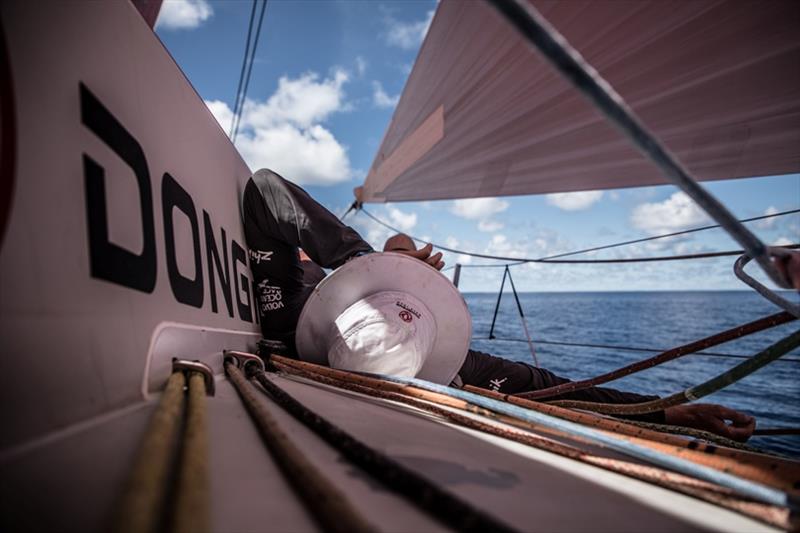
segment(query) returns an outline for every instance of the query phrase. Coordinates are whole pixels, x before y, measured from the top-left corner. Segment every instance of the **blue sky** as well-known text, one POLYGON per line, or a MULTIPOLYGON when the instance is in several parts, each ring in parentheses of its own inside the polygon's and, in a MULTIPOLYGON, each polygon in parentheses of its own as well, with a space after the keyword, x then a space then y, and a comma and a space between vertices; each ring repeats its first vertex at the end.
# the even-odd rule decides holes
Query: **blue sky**
MULTIPOLYGON (((433 1, 366 2, 272 0, 268 3, 236 146, 253 170, 267 166, 302 185, 325 206, 340 215, 352 201, 352 189, 363 182, 411 68, 437 2, 433 1)), ((366 206, 372 213, 415 236, 458 249, 509 256, 537 257, 710 224, 701 211, 672 186, 665 186, 611 191, 457 201, 421 202, 366 206)), ((248 1, 165 0, 157 25, 158 35, 227 132, 234 103, 252 3, 248 1)), ((516 288, 529 291, 745 289, 732 273, 733 257, 692 262, 607 266, 531 265, 514 268, 516 288)), ((705 184, 740 219, 800 207, 800 175, 730 180, 705 184)), ((699 234, 602 252, 592 257, 627 257, 735 249, 739 247, 719 229, 699 234)), ((770 245, 800 242, 800 214, 750 224, 751 229, 770 245)), ((497 291, 503 269, 471 268, 462 272, 461 287, 464 291, 497 291)), ((346 219, 374 246, 379 248, 389 232, 359 213, 346 219)), ((446 254, 448 266, 458 262, 480 264, 486 261, 446 254)))

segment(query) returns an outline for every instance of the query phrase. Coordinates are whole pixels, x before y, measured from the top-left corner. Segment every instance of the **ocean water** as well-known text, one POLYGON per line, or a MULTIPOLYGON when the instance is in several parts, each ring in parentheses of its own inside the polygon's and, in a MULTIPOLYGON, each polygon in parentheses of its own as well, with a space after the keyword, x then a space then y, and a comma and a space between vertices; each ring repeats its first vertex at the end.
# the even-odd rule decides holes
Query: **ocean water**
MULTIPOLYGON (((532 338, 560 342, 615 345, 661 349, 676 347, 777 312, 778 308, 754 292, 731 291, 727 292, 643 292, 521 293, 520 299, 532 338)), ((718 403, 746 412, 757 418, 757 427, 800 427, 800 361, 788 362, 778 360, 720 391, 704 398, 700 402, 718 403)), ((498 340, 506 338, 523 340, 525 336, 513 294, 507 291, 503 295, 495 326, 495 340, 487 340, 497 299, 497 293, 466 293, 465 297, 473 318, 473 348, 514 360, 533 363, 527 342, 498 340)), ((697 355, 689 355, 604 385, 622 390, 665 396, 703 382, 742 362, 738 359, 697 355)), ((534 343, 540 366, 572 380, 589 378, 654 355, 640 352, 542 344, 534 343)), ((800 328, 800 322, 796 321, 708 349, 712 352, 745 355, 752 355, 800 328)), ((754 436, 748 443, 754 446, 800 459, 800 436, 754 436)), ((800 349, 783 356, 800 360, 800 349)), ((784 293, 785 297, 798 301, 798 293, 784 293)))

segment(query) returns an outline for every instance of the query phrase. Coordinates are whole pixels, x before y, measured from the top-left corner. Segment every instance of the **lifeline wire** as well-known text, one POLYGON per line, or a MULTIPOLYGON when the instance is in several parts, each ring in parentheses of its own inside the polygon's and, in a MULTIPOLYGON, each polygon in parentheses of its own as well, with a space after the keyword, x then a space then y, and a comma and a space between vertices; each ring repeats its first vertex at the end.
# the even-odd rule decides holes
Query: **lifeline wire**
POLYGON ((574 401, 556 401, 551 404, 563 407, 582 409, 608 414, 624 415, 649 413, 696 400, 713 393, 749 375, 800 345, 800 329, 792 334, 772 345, 745 361, 731 368, 725 372, 707 381, 667 397, 651 401, 632 404, 615 404, 574 401))
MULTIPOLYGON (((623 242, 561 254, 536 258, 523 258, 491 255, 459 250, 437 244, 431 243, 435 248, 453 253, 486 259, 495 260, 510 261, 510 264, 498 265, 461 265, 465 267, 499 267, 514 266, 526 263, 577 264, 618 263, 630 263, 681 260, 719 257, 741 255, 742 250, 679 255, 621 259, 563 260, 558 258, 597 250, 617 247, 640 242, 650 241, 683 234, 717 228, 721 226, 717 225, 697 228, 630 241, 623 242)), ((398 233, 406 233, 378 218, 362 207, 360 211, 379 224, 398 233)), ((781 216, 800 212, 800 210, 792 210, 784 212, 741 220, 740 222, 746 222, 781 216)), ((417 242, 426 243, 430 242, 414 236, 407 235, 417 242)), ((785 248, 794 248, 800 245, 790 245, 785 248)))
POLYGON ((701 349, 711 347, 795 320, 793 316, 786 312, 781 312, 716 334, 691 343, 668 350, 656 356, 640 361, 592 378, 580 381, 570 382, 531 392, 519 394, 519 396, 529 399, 540 399, 578 391, 609 382, 696 352, 701 349))
POLYGON ((706 190, 702 188, 681 164, 647 129, 615 90, 540 14, 531 4, 523 0, 488 0, 492 5, 543 55, 580 91, 633 141, 634 145, 645 155, 650 158, 668 179, 690 197, 727 231, 729 235, 741 245, 749 256, 755 259, 774 283, 783 288, 792 288, 790 283, 777 270, 772 262, 769 249, 751 232, 730 213, 725 206, 706 190))
MULTIPOLYGON (((533 341, 538 344, 589 348, 598 349, 608 349, 637 352, 650 353, 660 353, 667 350, 661 349, 616 345, 602 344, 582 343, 559 341, 554 341, 534 338, 533 341)), ((750 359, 750 355, 702 351, 694 352, 694 356, 711 357, 716 357, 738 359, 750 359)), ((503 342, 509 342, 526 343, 527 339, 516 338, 494 337, 492 338, 474 338, 474 340, 493 340, 503 342)), ((800 363, 800 358, 792 357, 784 357, 773 362, 776 363, 800 363)))
POLYGON ((758 501, 793 509, 797 509, 797 503, 792 500, 787 493, 707 467, 626 441, 614 436, 571 422, 464 391, 414 378, 380 375, 373 375, 381 379, 412 386, 462 399, 487 409, 575 436, 582 437, 620 452, 678 472, 729 488, 758 501))

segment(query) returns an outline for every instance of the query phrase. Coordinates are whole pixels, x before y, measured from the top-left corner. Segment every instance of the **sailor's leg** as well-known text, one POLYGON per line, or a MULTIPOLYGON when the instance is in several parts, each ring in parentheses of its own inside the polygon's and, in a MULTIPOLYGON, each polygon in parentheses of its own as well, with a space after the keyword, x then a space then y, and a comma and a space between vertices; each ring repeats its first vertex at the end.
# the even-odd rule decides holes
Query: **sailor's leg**
MULTIPOLYGON (((514 394, 538 390, 570 382, 571 380, 558 376, 547 370, 534 367, 525 363, 511 361, 482 352, 470 350, 458 375, 464 384, 508 394, 514 394)), ((658 399, 658 396, 643 395, 602 387, 593 387, 579 391, 560 395, 546 400, 575 400, 605 403, 637 403, 658 399)), ((630 418, 663 423, 663 410, 655 413, 631 416, 630 418)))
POLYGON ((245 217, 248 209, 255 213, 261 212, 262 216, 258 220, 258 230, 289 245, 302 248, 315 263, 326 268, 336 268, 355 255, 362 252, 371 252, 372 248, 351 228, 345 225, 334 215, 309 196, 303 189, 287 181, 277 174, 267 169, 263 169, 256 172, 248 183, 245 192, 245 217), (256 190, 259 194, 252 194, 256 190))

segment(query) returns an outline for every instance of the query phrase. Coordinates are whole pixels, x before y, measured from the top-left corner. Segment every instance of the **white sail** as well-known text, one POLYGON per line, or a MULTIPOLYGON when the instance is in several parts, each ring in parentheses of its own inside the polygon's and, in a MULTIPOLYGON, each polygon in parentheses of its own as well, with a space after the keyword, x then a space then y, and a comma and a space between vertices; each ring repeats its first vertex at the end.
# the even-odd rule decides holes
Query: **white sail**
MULTIPOLYGON (((372 202, 532 194, 651 185, 667 183, 658 170, 537 52, 487 3, 442 0, 364 186, 363 201, 372 202)), ((800 11, 797 2, 637 2, 536 2, 532 3, 627 101, 646 125, 667 145, 700 181, 800 172, 800 36, 796 24, 800 11)))

